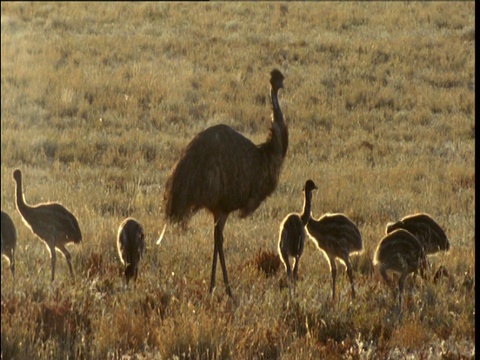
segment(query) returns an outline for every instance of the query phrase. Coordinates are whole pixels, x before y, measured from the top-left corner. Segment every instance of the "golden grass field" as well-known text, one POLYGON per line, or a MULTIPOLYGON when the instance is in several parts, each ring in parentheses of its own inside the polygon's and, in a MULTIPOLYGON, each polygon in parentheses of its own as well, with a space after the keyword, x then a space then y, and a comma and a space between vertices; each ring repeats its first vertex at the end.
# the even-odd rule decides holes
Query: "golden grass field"
POLYGON ((2 260, 1 285, 1 359, 475 359, 475 157, 474 2, 356 3, 325 2, 317 3, 1 3, 1 204, 17 226, 16 274, 13 281, 6 260, 2 260), (192 218, 186 229, 170 224, 160 246, 154 245, 166 222, 163 210, 163 191, 167 175, 183 149, 196 134, 214 124, 227 123, 258 144, 266 139, 271 115, 268 80, 271 69, 277 68, 286 76, 279 100, 289 128, 289 146, 277 190, 247 219, 231 214, 225 228, 225 257, 234 298, 227 297, 219 266, 214 294, 208 294, 213 247, 213 217, 203 209, 192 218), (257 268, 262 255, 276 254, 279 224, 287 213, 302 210, 302 185, 311 177, 320 189, 313 194, 312 214, 316 218, 327 212, 343 212, 356 223, 363 237, 364 251, 353 259, 357 299, 351 301, 349 282, 342 265, 337 276, 337 300, 331 301, 331 280, 328 263, 310 240, 306 242, 294 301, 289 302, 283 266, 269 276, 257 268), (443 264, 449 273, 438 281, 408 278, 402 309, 372 264, 373 253, 387 223, 416 212, 427 212, 443 226, 450 240, 451 250, 429 257, 433 272, 443 264), (64 258, 58 252, 55 282, 50 284, 50 259, 45 245, 28 230, 15 208, 13 169, 23 170, 25 198, 29 204, 58 200, 76 215, 83 233, 83 243, 69 246, 77 278, 73 284, 64 258), (147 245, 136 286, 125 289, 115 243, 118 226, 125 217, 134 216, 145 228, 147 245))

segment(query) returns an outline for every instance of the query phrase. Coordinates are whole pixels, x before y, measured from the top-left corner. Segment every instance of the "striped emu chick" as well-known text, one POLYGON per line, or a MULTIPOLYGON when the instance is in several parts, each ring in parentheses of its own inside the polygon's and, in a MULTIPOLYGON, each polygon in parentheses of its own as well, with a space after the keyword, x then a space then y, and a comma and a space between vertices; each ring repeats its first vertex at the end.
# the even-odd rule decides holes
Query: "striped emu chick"
POLYGON ((400 273, 399 286, 399 305, 401 308, 402 298, 402 294, 406 277, 411 273, 417 274, 419 270, 422 274, 426 267, 426 257, 424 249, 418 239, 411 233, 403 229, 399 229, 393 231, 380 240, 375 252, 374 259, 374 265, 379 266, 380 273, 386 282, 394 289, 394 285, 387 275, 387 270, 389 270, 400 273))
POLYGON ((126 286, 129 282, 133 276, 135 283, 138 275, 139 264, 144 252, 145 246, 145 238, 142 226, 133 218, 128 218, 123 221, 119 227, 117 239, 117 247, 120 259, 125 268, 125 274, 126 286))
POLYGON ((312 190, 318 189, 312 180, 307 180, 303 188, 304 198, 303 211, 301 214, 295 213, 291 213, 286 216, 282 222, 280 228, 278 247, 278 251, 287 273, 287 277, 290 283, 292 272, 288 257, 294 257, 294 262, 293 277, 294 283, 297 279, 299 261, 304 249, 305 233, 305 227, 310 218, 311 211, 311 202, 312 190))
POLYGON ((15 258, 14 258, 16 247, 16 229, 14 224, 12 220, 8 214, 1 210, 1 253, 9 262, 10 269, 13 277, 14 276, 15 266, 15 258))
POLYGON ((421 213, 409 215, 396 222, 389 223, 386 228, 386 235, 397 229, 405 229, 415 236, 420 242, 424 248, 427 255, 429 254, 433 254, 439 251, 448 251, 450 247, 449 241, 444 231, 436 221, 431 218, 428 214, 421 213))
POLYGON ((270 72, 270 93, 273 115, 266 141, 260 144, 255 144, 232 128, 224 124, 212 126, 197 134, 187 146, 172 169, 166 182, 164 195, 165 205, 165 215, 170 222, 187 223, 190 217, 203 207, 213 215, 214 233, 214 245, 210 285, 210 293, 212 293, 215 283, 217 259, 219 258, 227 294, 232 296, 228 278, 223 246, 224 240, 223 231, 230 213, 238 210, 241 219, 251 215, 269 195, 273 193, 277 186, 282 166, 288 147, 288 131, 278 99, 278 91, 283 88, 284 77, 279 70, 275 69, 270 72))
POLYGON ((78 222, 74 215, 62 205, 58 203, 44 203, 33 206, 28 205, 25 201, 22 191, 22 174, 20 170, 16 169, 13 174, 16 184, 16 207, 27 227, 45 243, 50 252, 51 258, 51 282, 54 278, 56 257, 56 249, 63 253, 67 262, 71 276, 74 277, 70 254, 65 247, 68 243, 72 242, 77 244, 82 241, 82 237, 78 222))
POLYGON ((317 220, 311 218, 307 225, 308 234, 317 246, 329 260, 332 278, 332 300, 335 299, 335 291, 336 275, 337 271, 335 259, 337 258, 343 262, 347 268, 347 273, 350 280, 352 298, 355 298, 355 291, 354 287, 352 266, 349 259, 350 254, 361 252, 363 248, 362 239, 361 235, 357 227, 347 216, 338 213, 336 214, 326 214, 317 220))

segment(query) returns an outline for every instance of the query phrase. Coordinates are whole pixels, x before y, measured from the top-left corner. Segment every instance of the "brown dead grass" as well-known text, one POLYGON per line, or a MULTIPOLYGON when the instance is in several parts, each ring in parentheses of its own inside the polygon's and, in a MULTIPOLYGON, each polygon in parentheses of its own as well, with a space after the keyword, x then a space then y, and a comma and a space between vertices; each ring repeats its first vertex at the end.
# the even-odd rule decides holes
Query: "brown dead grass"
POLYGON ((425 357, 454 359, 475 357, 475 168, 475 55, 474 3, 214 3, 179 4, 157 3, 2 3, 1 169, 2 209, 11 215, 19 232, 15 281, 2 261, 2 358, 63 359, 67 358, 210 359, 388 358, 425 357), (194 135, 213 124, 226 123, 257 143, 265 139, 271 112, 268 95, 268 73, 277 66, 287 78, 279 99, 289 127, 290 144, 277 190, 245 221, 232 214, 225 228, 225 251, 234 299, 227 298, 219 271, 213 296, 208 291, 213 243, 213 219, 201 210, 185 229, 169 225, 160 247, 154 245, 164 225, 162 197, 164 183, 171 166, 194 135), (353 259, 357 299, 351 302, 348 281, 341 267, 337 278, 338 301, 330 303, 331 277, 326 260, 309 240, 305 246, 294 300, 282 285, 285 275, 277 255, 278 225, 287 213, 301 209, 301 185, 311 177, 321 189, 313 197, 313 213, 316 218, 327 212, 343 212, 355 221, 362 234, 365 250, 353 259), (372 265, 373 250, 384 233, 386 223, 418 211, 429 212, 445 229, 452 245, 450 252, 431 257, 432 273, 442 267, 449 273, 435 282, 408 279, 401 317, 395 300, 372 265), (72 285, 64 259, 58 258, 55 284, 48 283, 50 263, 46 249, 23 224, 14 207, 13 169, 24 170, 26 202, 60 201, 77 216, 85 239, 81 245, 70 247, 77 277, 72 285), (147 232, 147 247, 136 286, 124 288, 115 243, 117 225, 127 216, 138 218, 147 232))

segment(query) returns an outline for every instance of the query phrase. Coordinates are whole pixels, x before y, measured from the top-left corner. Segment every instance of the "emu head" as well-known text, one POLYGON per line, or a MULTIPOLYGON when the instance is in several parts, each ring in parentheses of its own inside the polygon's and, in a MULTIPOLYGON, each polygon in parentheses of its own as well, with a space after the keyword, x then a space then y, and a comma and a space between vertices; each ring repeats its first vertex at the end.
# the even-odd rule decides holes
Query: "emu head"
POLYGON ((316 190, 318 189, 314 182, 313 181, 309 179, 310 180, 307 180, 304 186, 303 191, 306 193, 310 193, 314 190, 316 190))
POLYGON ((388 234, 392 232, 397 229, 401 228, 402 222, 400 221, 396 221, 398 222, 391 222, 387 224, 386 229, 386 234, 388 234))
POLYGON ((448 238, 446 238, 445 241, 445 248, 444 248, 447 252, 450 248, 450 244, 448 238))
POLYGON ((445 235, 447 234, 442 234, 444 235, 440 241, 440 242, 439 246, 440 250, 448 251, 450 248, 450 244, 447 236, 445 235))
POLYGON ((425 279, 426 275, 426 273, 430 268, 430 264, 427 259, 426 254, 422 248, 422 251, 418 260, 419 260, 419 266, 420 276, 425 279))
POLYGON ((284 77, 281 72, 277 69, 275 69, 271 71, 270 76, 271 74, 270 83, 273 89, 276 89, 283 88, 283 83, 284 77))
POLYGON ((19 169, 15 169, 13 173, 13 177, 17 182, 20 181, 21 181, 22 173, 21 175, 21 170, 19 169))

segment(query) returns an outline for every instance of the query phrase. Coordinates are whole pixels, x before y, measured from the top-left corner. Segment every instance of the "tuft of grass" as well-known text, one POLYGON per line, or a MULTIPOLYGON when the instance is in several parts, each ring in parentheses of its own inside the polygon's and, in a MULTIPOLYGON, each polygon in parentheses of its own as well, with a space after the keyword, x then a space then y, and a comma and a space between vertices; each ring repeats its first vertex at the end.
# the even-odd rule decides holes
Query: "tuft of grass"
POLYGON ((267 277, 275 275, 281 266, 281 261, 278 253, 271 251, 259 250, 255 256, 254 262, 258 270, 262 271, 267 277))

